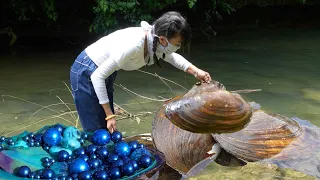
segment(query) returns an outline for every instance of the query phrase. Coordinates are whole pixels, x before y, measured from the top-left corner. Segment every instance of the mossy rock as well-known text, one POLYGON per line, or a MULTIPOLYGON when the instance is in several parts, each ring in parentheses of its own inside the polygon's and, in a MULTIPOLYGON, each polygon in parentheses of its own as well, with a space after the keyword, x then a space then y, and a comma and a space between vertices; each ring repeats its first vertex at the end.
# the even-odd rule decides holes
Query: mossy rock
POLYGON ((240 167, 224 167, 217 165, 219 164, 213 163, 209 164, 203 171, 195 176, 187 178, 185 179, 192 180, 222 180, 220 179, 229 180, 253 180, 257 179, 268 180, 284 180, 295 179, 312 180, 316 180, 317 178, 307 175, 301 172, 296 171, 292 169, 280 168, 275 165, 269 165, 256 162, 252 163, 248 163, 247 165, 240 167))

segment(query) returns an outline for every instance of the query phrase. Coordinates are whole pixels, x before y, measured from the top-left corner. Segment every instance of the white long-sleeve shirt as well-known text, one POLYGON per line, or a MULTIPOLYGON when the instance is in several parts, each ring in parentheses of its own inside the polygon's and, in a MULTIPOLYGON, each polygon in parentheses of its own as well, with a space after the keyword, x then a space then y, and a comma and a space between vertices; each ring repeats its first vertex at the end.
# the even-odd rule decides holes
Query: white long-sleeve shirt
MULTIPOLYGON (((144 21, 141 23, 142 27, 131 27, 119 30, 116 31, 108 35, 103 37, 97 41, 86 48, 85 50, 87 54, 98 67, 91 76, 91 80, 100 104, 104 104, 109 102, 105 81, 106 78, 114 72, 121 69, 127 71, 136 70, 146 65, 150 58, 150 62, 148 65, 153 65, 153 53, 152 49, 153 43, 153 36, 151 33, 151 26, 144 21), (148 47, 148 56, 144 59, 144 51, 145 31, 148 31, 147 41, 148 47)), ((176 53, 166 54, 164 60, 168 62, 177 68, 181 70, 186 71, 191 64, 191 63, 182 56, 176 53)), ((162 53, 156 52, 157 57, 162 57, 162 53)))

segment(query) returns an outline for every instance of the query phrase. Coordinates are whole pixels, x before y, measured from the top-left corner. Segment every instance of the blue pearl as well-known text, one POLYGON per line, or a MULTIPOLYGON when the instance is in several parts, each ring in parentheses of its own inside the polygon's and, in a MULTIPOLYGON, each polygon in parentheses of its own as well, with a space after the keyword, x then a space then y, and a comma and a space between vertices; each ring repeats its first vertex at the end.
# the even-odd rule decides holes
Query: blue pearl
POLYGON ((89 155, 94 154, 97 149, 97 146, 92 144, 90 144, 90 145, 86 147, 86 154, 89 155))
POLYGON ((81 147, 79 148, 74 151, 75 156, 76 155, 77 156, 84 155, 85 153, 85 149, 81 147))
POLYGON ((53 170, 49 169, 44 169, 41 176, 42 176, 43 179, 50 179, 55 177, 55 174, 53 170))
POLYGON ((82 159, 86 161, 90 160, 89 159, 89 157, 87 155, 83 154, 78 157, 78 158, 82 159))
POLYGON ((33 132, 32 132, 28 134, 29 138, 32 139, 33 139, 35 135, 34 134, 33 132))
POLYGON ((107 162, 111 164, 120 158, 119 157, 118 155, 112 153, 111 155, 110 153, 107 159, 107 162))
POLYGON ((115 154, 119 155, 120 157, 124 157, 129 156, 131 152, 130 147, 127 142, 122 141, 118 143, 117 143, 114 148, 115 154))
POLYGON ((62 125, 58 124, 54 125, 53 127, 58 130, 62 135, 64 130, 64 129, 62 125))
POLYGON ((59 151, 59 152, 57 156, 57 161, 60 162, 64 162, 68 160, 70 155, 69 154, 66 150, 63 150, 59 151))
POLYGON ((50 147, 49 147, 45 145, 43 145, 43 150, 48 151, 49 151, 50 147))
POLYGON ((35 141, 34 146, 39 147, 41 145, 40 142, 36 142, 35 141))
POLYGON ((67 180, 72 180, 74 179, 70 176, 68 176, 64 179, 67 180))
POLYGON ((91 170, 97 169, 100 165, 100 161, 97 159, 89 159, 87 162, 91 170))
POLYGON ((134 160, 130 160, 129 163, 133 165, 134 171, 138 170, 139 168, 138 162, 134 160))
POLYGON ((118 131, 114 131, 111 135, 111 140, 115 143, 120 142, 122 139, 122 134, 118 131))
POLYGON ((96 152, 97 156, 102 159, 106 159, 109 154, 108 149, 105 147, 101 147, 97 149, 96 152))
POLYGON ((16 142, 8 142, 8 145, 13 146, 15 143, 16 142))
POLYGON ((52 165, 51 164, 50 162, 43 162, 42 165, 43 167, 48 168, 52 165))
POLYGON ((119 168, 123 166, 124 162, 120 159, 116 160, 113 164, 112 162, 112 167, 119 167, 119 168))
POLYGON ((36 175, 36 172, 32 172, 29 174, 29 178, 34 179, 36 175))
POLYGON ((30 168, 27 166, 22 166, 18 168, 16 175, 19 177, 29 177, 29 175, 31 172, 30 168))
POLYGON ((82 146, 85 142, 85 139, 82 138, 78 139, 78 140, 82 146))
POLYGON ((126 176, 130 176, 134 173, 135 169, 131 163, 127 163, 123 165, 121 169, 123 175, 126 176))
POLYGON ((139 144, 138 148, 144 148, 145 147, 144 144, 139 144))
POLYGON ((109 169, 109 175, 110 179, 117 179, 121 177, 121 172, 119 168, 117 167, 113 167, 109 169))
POLYGON ((85 171, 80 173, 79 174, 78 176, 79 180, 91 180, 92 178, 91 172, 89 171, 85 171))
POLYGON ((131 149, 131 151, 133 151, 138 148, 139 144, 138 141, 131 141, 128 143, 131 149))
POLYGON ((6 139, 6 141, 8 144, 13 142, 13 139, 10 137, 6 139))
POLYGON ((100 170, 96 172, 95 171, 94 178, 95 176, 95 180, 107 180, 108 179, 108 175, 106 171, 104 170, 100 170))
POLYGON ((0 151, 2 151, 4 149, 1 145, 0 147, 0 151))
POLYGON ((88 171, 89 170, 89 166, 87 162, 82 159, 78 158, 74 160, 69 164, 69 173, 79 173, 84 171, 88 171))
POLYGON ((67 176, 61 175, 58 177, 58 180, 65 180, 67 176))
POLYGON ((95 154, 91 154, 90 157, 90 159, 96 159, 97 157, 97 155, 95 154))
POLYGON ((150 166, 152 162, 152 160, 150 156, 148 155, 145 155, 141 156, 138 162, 141 167, 146 168, 150 166))
POLYGON ((99 129, 95 131, 92 135, 92 143, 95 145, 99 146, 103 146, 109 143, 110 141, 110 134, 107 130, 103 129, 99 129))
POLYGON ((0 142, 6 141, 4 140, 7 139, 3 136, 0 137, 0 142))
POLYGON ((46 145, 50 147, 60 145, 62 137, 60 132, 56 129, 54 128, 50 128, 48 129, 47 129, 43 135, 43 140, 46 145))
POLYGON ((38 133, 34 136, 33 140, 34 138, 35 141, 42 142, 43 138, 42 140, 43 134, 42 133, 38 133))
POLYGON ((82 133, 81 136, 81 138, 86 139, 88 139, 88 134, 86 133, 82 133))
POLYGON ((24 136, 22 139, 27 142, 30 140, 29 136, 24 136))
POLYGON ((49 159, 49 163, 53 164, 54 162, 55 164, 55 160, 53 159, 49 159))
POLYGON ((42 162, 49 162, 50 158, 48 157, 44 157, 43 159, 42 157, 42 162))
POLYGON ((41 175, 37 174, 38 175, 35 175, 34 179, 41 179, 41 175))
POLYGON ((35 145, 35 143, 33 142, 29 142, 26 144, 30 147, 34 147, 35 145))

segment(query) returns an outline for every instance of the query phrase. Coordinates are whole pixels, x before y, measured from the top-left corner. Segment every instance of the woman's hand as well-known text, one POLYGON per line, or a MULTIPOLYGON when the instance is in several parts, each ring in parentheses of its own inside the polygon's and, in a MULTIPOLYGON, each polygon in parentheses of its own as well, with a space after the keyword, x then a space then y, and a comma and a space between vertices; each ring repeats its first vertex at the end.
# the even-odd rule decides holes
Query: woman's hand
POLYGON ((115 117, 108 119, 107 122, 107 128, 111 134, 112 133, 115 131, 116 131, 116 121, 115 117))
POLYGON ((210 83, 212 81, 211 77, 209 73, 200 69, 193 65, 190 65, 186 71, 187 72, 190 74, 194 75, 195 77, 203 82, 210 83))
POLYGON ((116 131, 116 120, 115 116, 112 111, 110 107, 110 104, 108 103, 104 104, 102 104, 102 106, 105 112, 106 116, 107 116, 105 120, 107 121, 107 128, 111 134, 112 133, 115 131, 116 131))
POLYGON ((198 69, 194 75, 195 77, 203 82, 210 83, 212 79, 211 78, 210 74, 207 72, 200 69, 198 69))

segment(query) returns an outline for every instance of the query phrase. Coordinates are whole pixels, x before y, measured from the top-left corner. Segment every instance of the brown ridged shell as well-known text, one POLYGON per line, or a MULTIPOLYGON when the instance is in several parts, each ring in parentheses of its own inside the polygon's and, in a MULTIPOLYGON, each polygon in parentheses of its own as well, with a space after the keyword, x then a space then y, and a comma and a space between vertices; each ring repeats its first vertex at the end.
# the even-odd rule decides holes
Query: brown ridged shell
POLYGON ((202 160, 207 157, 207 152, 211 149, 215 142, 211 134, 197 134, 186 131, 174 125, 171 121, 167 119, 164 113, 165 103, 159 110, 155 116, 152 125, 152 137, 155 148, 164 154, 166 159, 166 163, 174 169, 178 171, 182 174, 187 172, 196 164, 202 160))
POLYGON ((165 114, 172 123, 184 130, 195 133, 222 133, 235 132, 244 128, 249 121, 252 115, 252 110, 250 105, 238 94, 228 92, 223 85, 215 81, 211 83, 200 83, 193 86, 187 93, 182 96, 179 96, 173 99, 166 105, 165 114))
POLYGON ((261 110, 257 110, 259 111, 254 111, 252 116, 251 121, 244 129, 234 133, 226 134, 213 134, 213 136, 218 143, 227 151, 237 157, 244 160, 249 161, 257 161, 272 157, 278 154, 299 136, 301 132, 301 128, 297 122, 291 119, 281 115, 272 113, 268 113, 261 110))

